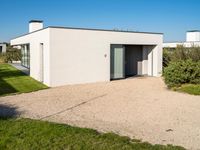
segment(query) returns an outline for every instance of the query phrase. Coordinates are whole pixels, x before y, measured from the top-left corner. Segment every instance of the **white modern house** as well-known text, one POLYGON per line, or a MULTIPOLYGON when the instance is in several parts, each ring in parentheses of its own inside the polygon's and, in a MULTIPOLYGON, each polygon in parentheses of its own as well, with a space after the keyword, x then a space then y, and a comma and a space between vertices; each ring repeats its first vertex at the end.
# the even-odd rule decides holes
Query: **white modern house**
POLYGON ((6 51, 6 47, 7 47, 5 43, 0 43, 0 53, 5 53, 6 51))
POLYGON ((186 42, 168 42, 163 44, 163 47, 166 48, 175 48, 179 45, 182 45, 186 47, 199 46, 200 46, 200 30, 193 30, 191 31, 187 31, 186 36, 186 42))
POLYGON ((116 79, 123 79, 130 76, 145 75, 159 77, 162 73, 162 56, 163 34, 159 33, 138 32, 126 31, 103 30, 97 29, 76 28, 51 26, 43 28, 43 22, 41 21, 33 20, 29 22, 29 33, 13 39, 11 41, 11 45, 16 46, 21 46, 23 58, 22 59, 22 65, 30 69, 30 76, 43 83, 51 87, 52 87, 70 84, 77 84, 108 81, 116 79))

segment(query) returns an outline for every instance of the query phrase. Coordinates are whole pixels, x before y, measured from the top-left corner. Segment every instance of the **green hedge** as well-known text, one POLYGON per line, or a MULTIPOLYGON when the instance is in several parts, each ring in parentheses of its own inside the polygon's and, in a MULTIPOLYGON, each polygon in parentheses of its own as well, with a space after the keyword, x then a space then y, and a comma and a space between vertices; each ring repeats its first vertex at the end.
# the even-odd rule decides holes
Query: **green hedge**
POLYGON ((164 69, 164 73, 163 75, 165 79, 165 82, 168 86, 169 87, 182 86, 180 85, 188 83, 195 84, 200 84, 200 61, 194 61, 190 59, 186 60, 182 60, 174 61, 170 62, 166 68, 164 69))

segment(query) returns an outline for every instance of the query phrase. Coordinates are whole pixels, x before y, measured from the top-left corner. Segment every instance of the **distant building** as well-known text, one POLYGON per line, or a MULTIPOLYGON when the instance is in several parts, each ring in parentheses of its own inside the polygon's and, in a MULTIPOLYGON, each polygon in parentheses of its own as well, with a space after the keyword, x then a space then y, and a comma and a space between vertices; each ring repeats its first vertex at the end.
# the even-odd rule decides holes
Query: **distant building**
POLYGON ((6 44, 4 43, 0 43, 0 53, 5 53, 6 51, 6 44))
POLYGON ((163 47, 166 48, 176 48, 178 44, 179 45, 182 45, 186 47, 199 46, 200 46, 200 30, 195 30, 191 31, 188 31, 186 34, 186 42, 168 42, 163 44, 163 47))

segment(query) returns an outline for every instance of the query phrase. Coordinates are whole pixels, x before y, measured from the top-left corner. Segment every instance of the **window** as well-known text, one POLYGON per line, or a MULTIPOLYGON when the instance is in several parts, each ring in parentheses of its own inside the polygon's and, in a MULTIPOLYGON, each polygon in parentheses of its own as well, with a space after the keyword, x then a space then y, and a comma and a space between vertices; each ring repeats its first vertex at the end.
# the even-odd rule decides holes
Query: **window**
POLYGON ((29 44, 24 45, 20 46, 22 47, 21 51, 22 55, 22 59, 21 62, 22 66, 27 67, 25 68, 30 68, 30 48, 29 44))
POLYGON ((2 53, 2 49, 3 49, 1 45, 0 47, 0 53, 2 53))

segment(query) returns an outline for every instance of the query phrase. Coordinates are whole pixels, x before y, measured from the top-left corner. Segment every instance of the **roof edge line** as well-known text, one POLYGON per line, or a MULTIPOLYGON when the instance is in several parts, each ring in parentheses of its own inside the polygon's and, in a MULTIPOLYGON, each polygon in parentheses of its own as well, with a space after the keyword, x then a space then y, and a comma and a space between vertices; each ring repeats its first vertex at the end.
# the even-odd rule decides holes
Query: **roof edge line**
POLYGON ((154 34, 163 35, 164 33, 147 32, 132 31, 122 31, 118 30, 120 31, 116 30, 102 29, 83 28, 68 27, 51 26, 49 26, 44 28, 43 28, 39 30, 34 31, 30 33, 22 34, 24 35, 18 36, 17 37, 10 39, 12 40, 28 35, 44 30, 50 28, 65 29, 79 30, 83 30, 96 31, 102 31, 113 32, 117 32, 130 33, 134 33, 149 34, 154 34))
POLYGON ((11 39, 12 40, 22 37, 27 35, 31 35, 30 34, 38 32, 49 28, 50 27, 46 27, 41 29, 40 29, 32 32, 21 35, 11 39))
POLYGON ((102 29, 88 28, 81 28, 71 27, 67 27, 53 26, 48 26, 48 28, 52 28, 65 29, 70 29, 79 30, 83 30, 98 31, 102 31, 113 32, 117 32, 132 33, 136 33, 151 34, 162 34, 162 35, 165 33, 148 32, 144 32, 136 31, 130 31, 116 30, 102 29))

